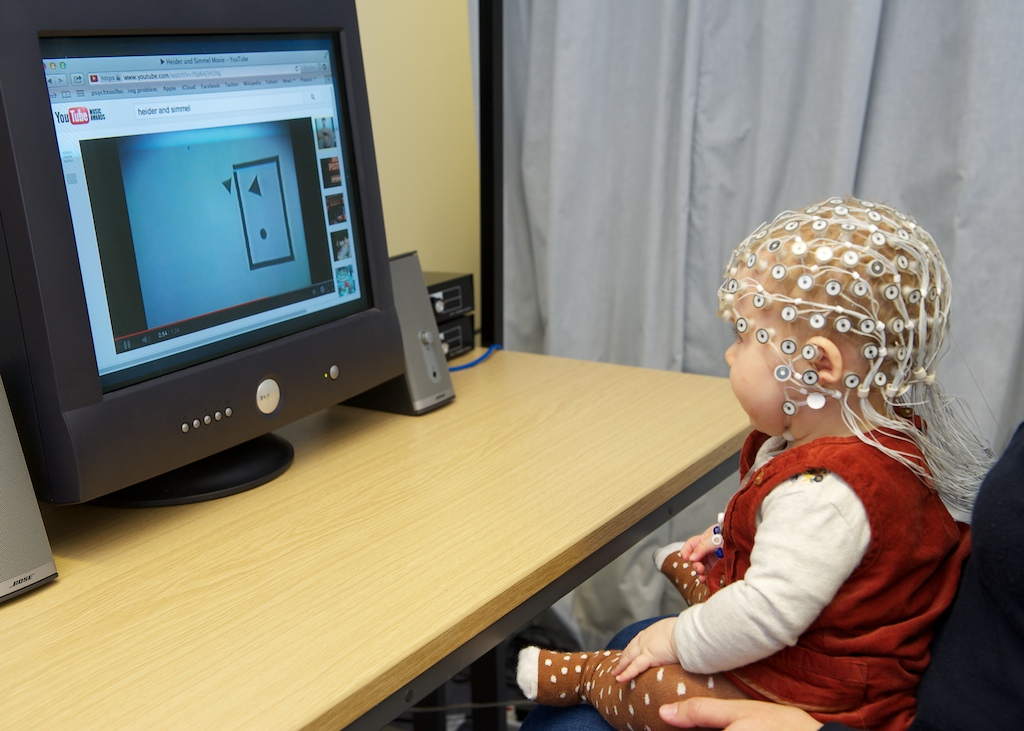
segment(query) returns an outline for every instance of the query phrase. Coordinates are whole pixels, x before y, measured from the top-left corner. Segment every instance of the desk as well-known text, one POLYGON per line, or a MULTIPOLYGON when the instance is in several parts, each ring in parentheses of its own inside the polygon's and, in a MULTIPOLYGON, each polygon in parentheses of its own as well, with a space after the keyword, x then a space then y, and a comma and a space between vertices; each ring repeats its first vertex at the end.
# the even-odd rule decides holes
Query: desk
POLYGON ((480 366, 453 374, 457 401, 429 415, 409 417, 339 406, 280 430, 296 446, 295 464, 279 479, 240 495, 192 505, 138 510, 90 506, 42 506, 59 580, 0 606, 0 715, 5 729, 377 729, 495 645, 631 544, 729 474, 748 423, 722 379, 500 351, 480 366))

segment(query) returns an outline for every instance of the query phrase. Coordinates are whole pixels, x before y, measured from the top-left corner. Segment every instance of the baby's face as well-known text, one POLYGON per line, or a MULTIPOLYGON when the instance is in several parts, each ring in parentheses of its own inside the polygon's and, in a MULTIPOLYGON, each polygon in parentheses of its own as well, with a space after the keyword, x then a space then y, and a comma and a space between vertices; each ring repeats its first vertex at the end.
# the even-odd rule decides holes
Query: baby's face
MULTIPOLYGON (((866 341, 862 337, 814 327, 800 318, 787 317, 785 313, 791 306, 780 307, 773 301, 776 295, 756 281, 752 286, 741 289, 730 296, 723 316, 732 322, 737 340, 726 350, 725 359, 730 368, 730 381, 732 389, 755 429, 773 436, 784 435, 798 426, 803 432, 826 423, 820 417, 832 418, 839 400, 850 406, 850 396, 865 379, 871 365, 861 352, 866 341), (819 372, 819 368, 824 368, 824 377, 819 372)), ((876 389, 867 396, 876 399, 876 411, 881 405, 881 393, 876 389)), ((859 398, 854 398, 852 407, 859 412, 859 398)))
POLYGON ((726 350, 725 359, 730 369, 730 384, 734 394, 749 418, 752 426, 757 430, 773 436, 782 435, 787 425, 783 405, 786 399, 783 384, 775 377, 775 369, 784 364, 782 354, 771 345, 758 340, 757 331, 763 329, 774 332, 783 324, 777 315, 765 310, 754 311, 747 298, 739 298, 733 306, 733 325, 741 318, 749 326, 737 329, 735 342, 726 350))

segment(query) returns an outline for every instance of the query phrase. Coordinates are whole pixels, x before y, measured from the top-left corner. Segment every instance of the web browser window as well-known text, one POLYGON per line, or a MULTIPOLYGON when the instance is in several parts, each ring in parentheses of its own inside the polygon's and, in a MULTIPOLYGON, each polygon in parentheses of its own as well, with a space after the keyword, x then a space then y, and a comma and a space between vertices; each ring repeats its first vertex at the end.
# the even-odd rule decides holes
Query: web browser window
POLYGON ((336 45, 331 36, 275 35, 204 37, 41 38, 44 70, 101 380, 108 390, 307 327, 310 316, 321 321, 369 308, 355 197, 336 45))

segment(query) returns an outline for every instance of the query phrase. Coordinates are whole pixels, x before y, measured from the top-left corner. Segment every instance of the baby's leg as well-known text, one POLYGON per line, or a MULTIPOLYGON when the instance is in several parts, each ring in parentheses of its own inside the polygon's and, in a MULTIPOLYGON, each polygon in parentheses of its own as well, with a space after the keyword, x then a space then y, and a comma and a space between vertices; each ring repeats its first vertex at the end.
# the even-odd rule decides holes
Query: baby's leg
POLYGON ((531 647, 520 651, 517 680, 526 697, 543 705, 568 706, 584 702, 594 707, 618 731, 667 731, 671 728, 659 719, 658 710, 661 705, 693 697, 743 698, 747 697, 723 676, 689 673, 677 664, 650 669, 631 681, 619 683, 612 673, 621 653, 617 651, 603 651, 595 653, 559 653, 531 647))
POLYGON ((706 584, 697 580, 697 572, 690 566, 689 562, 683 560, 678 549, 682 547, 682 544, 674 544, 664 548, 655 555, 655 560, 661 572, 672 581, 689 606, 705 601, 710 593, 706 584))

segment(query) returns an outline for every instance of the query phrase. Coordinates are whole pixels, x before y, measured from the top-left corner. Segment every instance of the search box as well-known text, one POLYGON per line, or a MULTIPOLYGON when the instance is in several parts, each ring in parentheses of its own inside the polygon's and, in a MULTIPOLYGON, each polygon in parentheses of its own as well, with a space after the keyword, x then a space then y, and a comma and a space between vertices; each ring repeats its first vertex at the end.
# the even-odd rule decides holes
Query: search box
POLYGON ((222 114, 226 112, 250 111, 301 105, 306 101, 316 102, 316 99, 310 99, 309 93, 295 92, 282 93, 238 94, 229 97, 195 96, 185 96, 155 99, 148 102, 134 105, 136 119, 159 118, 167 118, 173 116, 205 114, 222 114))

